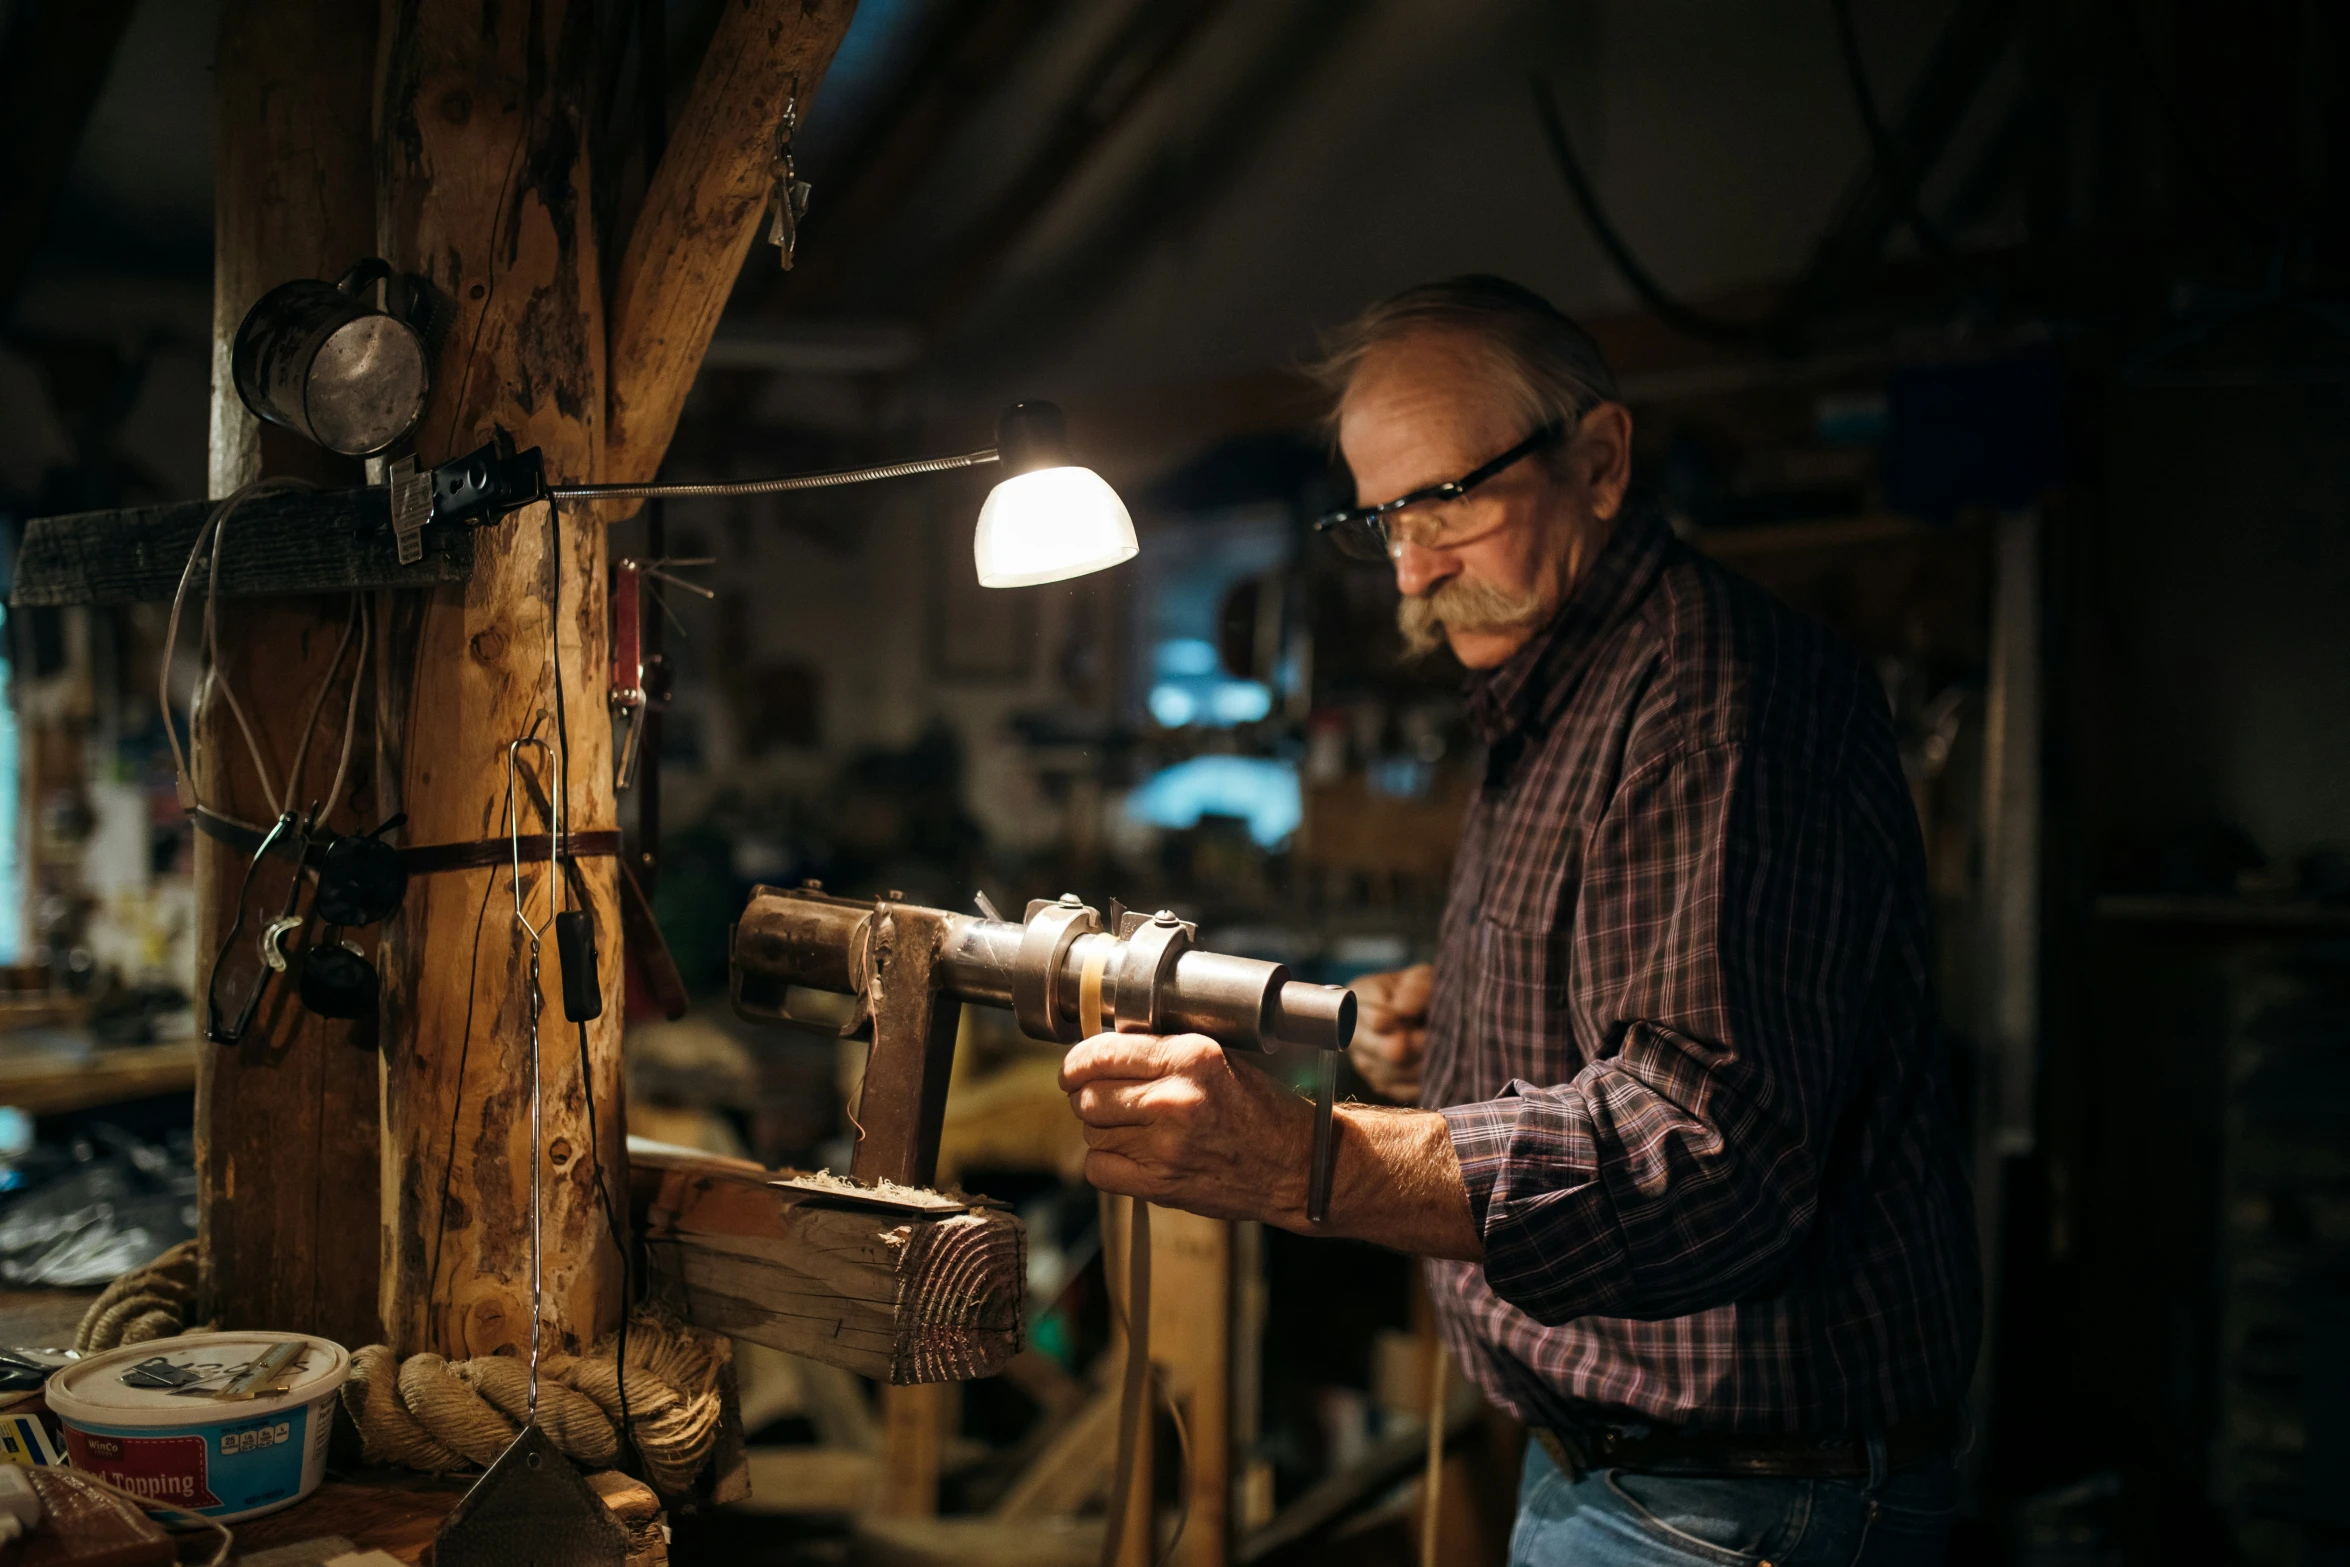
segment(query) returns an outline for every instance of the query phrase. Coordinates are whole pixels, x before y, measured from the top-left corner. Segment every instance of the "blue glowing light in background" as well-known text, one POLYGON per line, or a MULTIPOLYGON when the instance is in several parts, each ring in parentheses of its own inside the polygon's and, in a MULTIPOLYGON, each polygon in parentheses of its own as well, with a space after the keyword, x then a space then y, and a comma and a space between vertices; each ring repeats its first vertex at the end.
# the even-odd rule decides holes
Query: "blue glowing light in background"
POLYGON ((1161 641, 1153 651, 1155 681, 1146 700, 1153 719, 1165 728, 1179 728, 1196 723, 1223 728, 1261 720, 1271 713, 1273 690, 1263 682, 1235 679, 1222 673, 1216 648, 1203 638, 1179 637, 1161 641))
POLYGON ((1252 840, 1268 850, 1282 846, 1303 819, 1299 778, 1294 765, 1278 759, 1207 754, 1165 768, 1144 781, 1128 798, 1126 809, 1134 819, 1164 829, 1193 828, 1204 814, 1237 817, 1246 821, 1252 840))

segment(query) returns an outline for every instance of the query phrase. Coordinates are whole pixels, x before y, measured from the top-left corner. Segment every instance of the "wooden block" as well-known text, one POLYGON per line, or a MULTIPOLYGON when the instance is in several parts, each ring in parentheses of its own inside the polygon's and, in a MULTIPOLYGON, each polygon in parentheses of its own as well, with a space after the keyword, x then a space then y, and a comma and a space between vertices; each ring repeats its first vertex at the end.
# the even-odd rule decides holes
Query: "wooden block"
POLYGON ((656 1288, 695 1324, 898 1385, 959 1381, 997 1373, 1020 1347, 1025 1276, 1024 1232, 1013 1215, 936 1193, 908 1193, 901 1201, 677 1150, 635 1143, 631 1148, 632 1188, 656 1288))
POLYGON ((617 1470, 587 1473, 587 1482, 628 1533, 627 1567, 666 1567, 668 1560, 668 1531, 660 1498, 650 1487, 617 1470))

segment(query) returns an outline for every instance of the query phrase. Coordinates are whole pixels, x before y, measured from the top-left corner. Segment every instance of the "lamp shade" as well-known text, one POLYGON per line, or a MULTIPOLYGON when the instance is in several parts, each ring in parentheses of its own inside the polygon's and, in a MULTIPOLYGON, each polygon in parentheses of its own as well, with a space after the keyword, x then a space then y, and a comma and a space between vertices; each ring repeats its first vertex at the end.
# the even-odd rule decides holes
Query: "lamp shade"
POLYGON ((1063 464, 1012 474, 994 487, 981 509, 973 549, 981 586, 1009 589, 1061 580, 1112 567, 1138 554, 1139 545, 1128 510, 1110 485, 1090 469, 1063 464))

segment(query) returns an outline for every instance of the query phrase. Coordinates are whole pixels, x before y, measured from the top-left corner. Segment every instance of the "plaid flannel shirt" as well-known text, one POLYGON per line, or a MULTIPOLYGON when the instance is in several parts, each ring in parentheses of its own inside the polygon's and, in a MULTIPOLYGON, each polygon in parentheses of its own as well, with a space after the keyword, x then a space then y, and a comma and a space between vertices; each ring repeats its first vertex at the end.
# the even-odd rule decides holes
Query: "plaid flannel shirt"
POLYGON ((1971 1204, 1930 990, 1928 909, 1920 837, 1881 692, 1858 659, 1829 633, 1678 542, 1655 516, 1629 514, 1554 621, 1506 664, 1471 680, 1471 720, 1488 746, 1486 782, 1464 825, 1435 967, 1423 1102, 1447 1116, 1486 1253, 1484 1264, 1429 1264, 1448 1343, 1491 1398, 1533 1424, 1557 1426, 1612 1413, 1705 1429, 1826 1435, 1879 1429, 1956 1407, 1972 1369, 1982 1308, 1971 1204))

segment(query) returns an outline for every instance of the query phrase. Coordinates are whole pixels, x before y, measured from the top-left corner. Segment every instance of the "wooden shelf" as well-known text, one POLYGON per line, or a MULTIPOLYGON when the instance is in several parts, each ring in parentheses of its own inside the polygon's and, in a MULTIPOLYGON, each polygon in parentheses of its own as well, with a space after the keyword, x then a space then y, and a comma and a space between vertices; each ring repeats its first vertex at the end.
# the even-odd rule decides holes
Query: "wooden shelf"
POLYGON ((34 1114, 56 1114, 160 1094, 193 1091, 196 1080, 198 1043, 184 1042, 102 1049, 87 1058, 33 1054, 0 1059, 0 1103, 34 1114))

